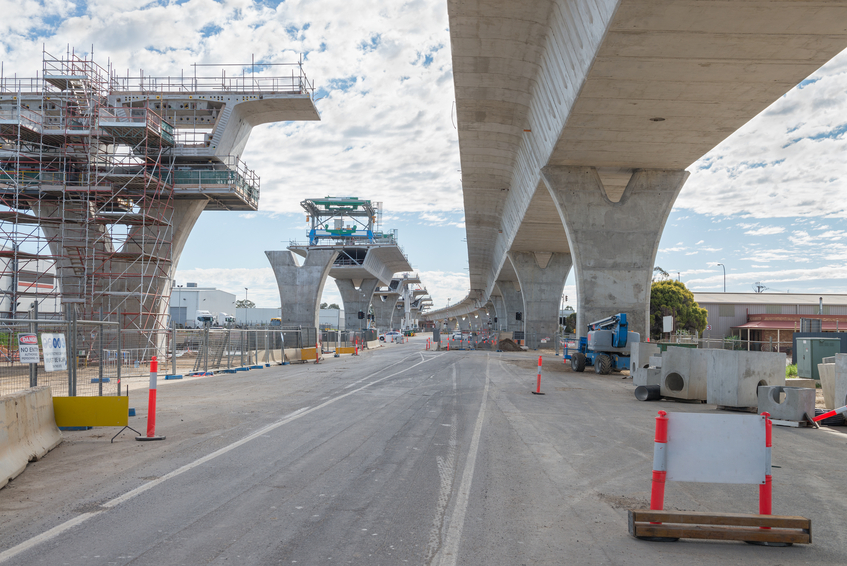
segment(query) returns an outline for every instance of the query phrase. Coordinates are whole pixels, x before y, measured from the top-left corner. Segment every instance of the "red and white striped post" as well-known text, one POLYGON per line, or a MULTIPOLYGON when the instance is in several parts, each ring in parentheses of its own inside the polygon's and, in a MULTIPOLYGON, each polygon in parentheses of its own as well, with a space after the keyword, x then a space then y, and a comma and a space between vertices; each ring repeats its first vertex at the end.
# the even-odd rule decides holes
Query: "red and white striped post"
MULTIPOLYGON (((772 431, 772 423, 768 412, 763 412, 761 415, 765 417, 766 435, 765 443, 766 447, 766 460, 765 471, 766 469, 765 483, 759 485, 759 515, 772 515, 772 478, 771 471, 772 431)), ((769 529, 769 527, 760 527, 764 529, 769 529)))
POLYGON ((650 510, 663 510, 665 485, 667 473, 667 454, 668 422, 667 413, 664 411, 659 411, 656 420, 656 428, 654 440, 654 448, 652 484, 650 510))
POLYGON ((538 361, 537 383, 537 387, 536 391, 531 392, 536 395, 545 395, 545 393, 542 393, 540 389, 541 385, 542 358, 542 356, 539 356, 538 361))
POLYGON ((845 406, 840 408, 826 412, 812 419, 815 423, 837 415, 847 412, 847 406, 845 406))
POLYGON ((156 416, 157 378, 158 365, 156 356, 153 356, 150 365, 150 379, 148 399, 148 409, 147 436, 137 436, 135 440, 142 441, 164 440, 165 436, 159 436, 155 435, 156 416))

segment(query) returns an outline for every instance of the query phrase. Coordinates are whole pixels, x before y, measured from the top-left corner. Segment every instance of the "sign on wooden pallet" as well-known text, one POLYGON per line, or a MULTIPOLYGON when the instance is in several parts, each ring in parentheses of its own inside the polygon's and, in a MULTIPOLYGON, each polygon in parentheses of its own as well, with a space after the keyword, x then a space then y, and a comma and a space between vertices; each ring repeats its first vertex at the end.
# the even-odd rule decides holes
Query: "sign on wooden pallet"
POLYGON ((673 541, 683 538, 734 540, 769 545, 811 544, 811 520, 799 517, 772 516, 772 480, 771 469, 772 425, 767 412, 757 415, 714 415, 691 413, 668 413, 659 411, 656 421, 650 510, 629 510, 629 533, 637 538, 660 541, 673 541), (674 481, 712 483, 755 484, 759 486, 759 514, 673 512, 663 511, 666 480, 674 481))

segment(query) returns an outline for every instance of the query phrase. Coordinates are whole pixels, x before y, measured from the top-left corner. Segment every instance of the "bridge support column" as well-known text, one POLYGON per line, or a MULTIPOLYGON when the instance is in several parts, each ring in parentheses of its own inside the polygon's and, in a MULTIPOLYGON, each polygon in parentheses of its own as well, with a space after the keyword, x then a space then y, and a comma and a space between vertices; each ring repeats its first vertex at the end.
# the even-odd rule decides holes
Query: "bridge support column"
POLYGON ((583 336, 588 323, 620 312, 628 314, 629 330, 646 336, 649 331, 649 312, 652 272, 658 247, 667 218, 689 173, 682 170, 635 170, 619 202, 610 201, 595 167, 550 167, 542 168, 542 177, 551 195, 563 222, 574 263, 578 301, 577 312, 577 334, 583 336))
POLYGON ((393 294, 389 295, 378 295, 374 296, 371 303, 374 313, 375 325, 380 332, 392 330, 392 325, 393 317, 396 311, 396 306, 399 299, 399 294, 393 294))
POLYGON ((335 281, 342 298, 345 312, 345 328, 348 330, 358 330, 367 328, 367 317, 374 292, 379 283, 379 279, 374 278, 360 280, 344 279, 336 279, 335 281), (364 313, 366 318, 360 320, 357 315, 360 311, 364 313))
POLYGON ((470 315, 463 316, 457 317, 458 325, 459 329, 463 331, 470 331, 470 315))
POLYGON ((489 311, 492 324, 492 330, 500 330, 501 327, 505 329, 506 327, 506 319, 505 314, 506 310, 504 301, 502 296, 498 295, 492 295, 491 298, 493 309, 489 311), (495 323, 495 317, 497 320, 495 323))
POLYGON ((520 312, 523 318, 524 310, 524 302, 520 284, 516 281, 498 281, 497 286, 500 291, 504 306, 504 311, 502 315, 498 315, 498 322, 505 331, 523 331, 525 317, 521 321, 516 320, 516 313, 520 312))
POLYGON ((510 252, 509 256, 520 283, 525 308, 524 317, 525 338, 528 346, 539 348, 553 348, 555 333, 558 327, 558 313, 563 288, 572 264, 571 255, 566 253, 536 252, 510 252), (540 342, 547 338, 545 343, 540 342))
POLYGON ((320 301, 328 274, 338 254, 337 250, 309 250, 303 264, 299 265, 295 254, 288 250, 265 252, 272 266, 278 285, 282 308, 282 326, 301 326, 305 328, 319 328, 319 311, 320 301))

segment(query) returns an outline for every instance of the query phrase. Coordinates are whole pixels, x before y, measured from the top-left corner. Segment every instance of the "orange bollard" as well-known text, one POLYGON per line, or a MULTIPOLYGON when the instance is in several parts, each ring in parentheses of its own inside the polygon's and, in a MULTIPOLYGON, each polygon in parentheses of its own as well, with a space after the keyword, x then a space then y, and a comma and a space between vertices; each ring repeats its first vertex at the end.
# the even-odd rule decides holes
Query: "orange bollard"
POLYGON ((542 360, 542 356, 539 356, 538 361, 537 385, 536 391, 531 392, 536 395, 545 395, 545 393, 542 393, 540 389, 541 385, 541 378, 542 360))
POLYGON ((153 356, 150 363, 150 381, 148 397, 148 411, 147 436, 137 436, 135 440, 142 441, 164 440, 165 436, 156 436, 155 432, 156 418, 157 377, 157 370, 158 368, 156 356, 153 356))

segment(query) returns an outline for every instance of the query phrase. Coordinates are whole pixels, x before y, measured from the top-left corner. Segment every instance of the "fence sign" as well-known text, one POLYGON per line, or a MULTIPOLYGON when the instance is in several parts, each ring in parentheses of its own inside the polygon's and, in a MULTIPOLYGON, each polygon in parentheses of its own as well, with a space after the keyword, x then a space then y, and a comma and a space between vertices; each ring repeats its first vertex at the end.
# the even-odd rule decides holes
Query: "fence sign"
POLYGON ((664 316, 663 319, 663 332, 668 333, 673 332, 673 323, 674 321, 673 316, 664 316))
POLYGON ((67 371, 67 346, 64 334, 52 333, 42 333, 41 335, 44 354, 44 363, 45 371, 49 372, 58 371, 67 371))
POLYGON ((36 364, 40 362, 39 353, 39 349, 37 335, 33 333, 22 333, 17 335, 18 337, 18 346, 20 362, 23 363, 34 363, 36 364))

